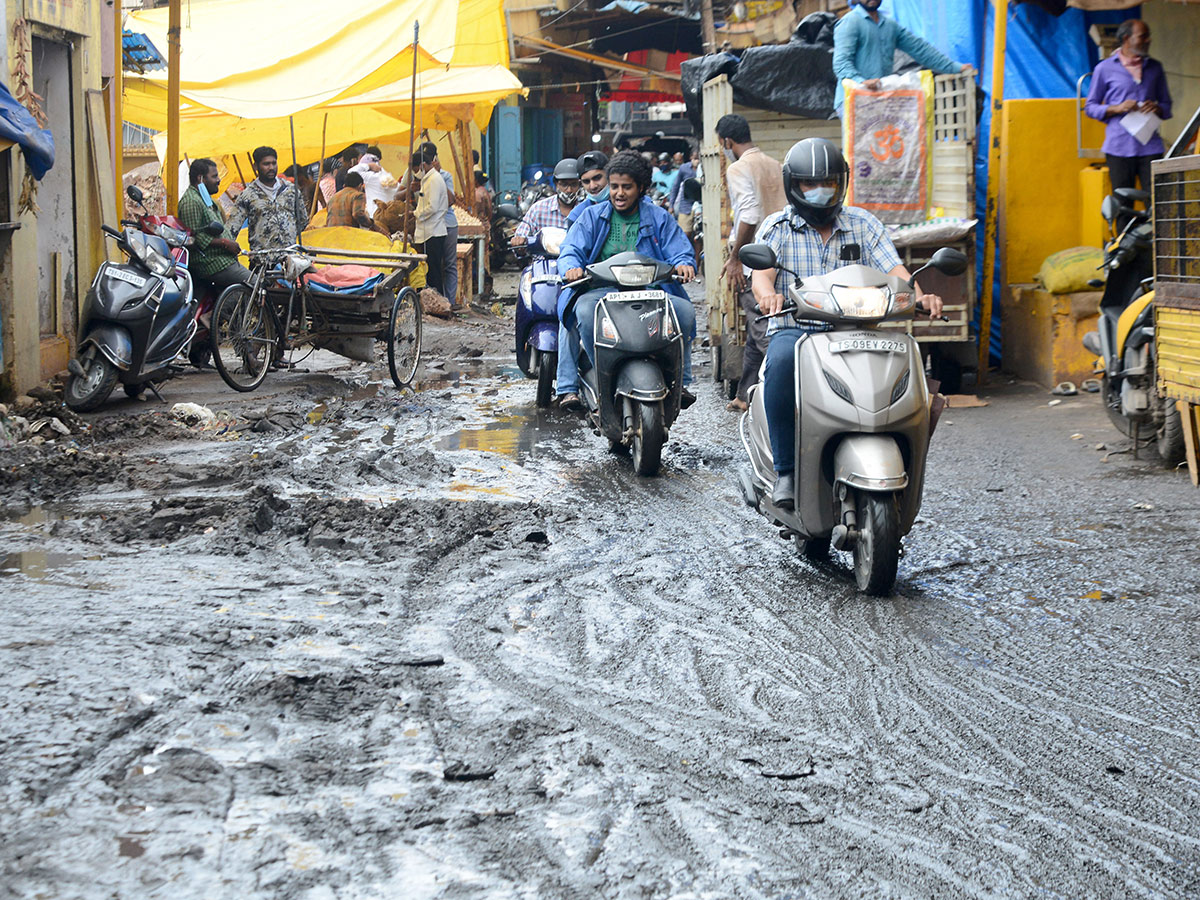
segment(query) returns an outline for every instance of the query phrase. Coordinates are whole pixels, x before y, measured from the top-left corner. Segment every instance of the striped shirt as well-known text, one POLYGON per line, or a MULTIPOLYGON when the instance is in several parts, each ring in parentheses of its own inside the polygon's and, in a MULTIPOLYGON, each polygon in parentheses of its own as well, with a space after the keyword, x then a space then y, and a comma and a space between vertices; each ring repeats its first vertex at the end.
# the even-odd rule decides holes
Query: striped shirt
MULTIPOLYGON (((829 243, 823 243, 816 228, 812 227, 790 207, 766 217, 757 231, 756 241, 770 246, 775 252, 779 265, 776 270, 775 291, 785 297, 793 277, 783 269, 789 269, 803 279, 821 275, 847 264, 841 258, 843 247, 856 243, 861 249, 860 264, 888 272, 902 263, 885 227, 871 212, 855 207, 844 207, 835 221, 829 243)), ((772 318, 768 329, 769 333, 788 327, 799 327, 811 330, 828 330, 830 325, 816 320, 798 320, 789 315, 772 318)))
POLYGON ((532 204, 515 230, 515 235, 528 239, 545 227, 555 227, 564 229, 568 227, 567 217, 562 214, 557 195, 551 195, 532 204))

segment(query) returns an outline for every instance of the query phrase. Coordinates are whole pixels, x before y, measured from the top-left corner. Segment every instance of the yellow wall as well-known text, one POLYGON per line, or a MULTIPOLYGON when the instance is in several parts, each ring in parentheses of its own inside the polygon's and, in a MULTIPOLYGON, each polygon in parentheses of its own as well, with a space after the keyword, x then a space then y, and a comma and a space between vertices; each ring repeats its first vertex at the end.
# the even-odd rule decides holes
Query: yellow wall
MULTIPOLYGON (((1080 171, 1098 160, 1078 159, 1076 148, 1076 101, 1072 99, 1005 100, 1002 115, 1002 151, 1000 180, 1000 241, 1003 263, 1002 281, 1005 285, 1032 282, 1044 259, 1052 253, 1080 244, 1082 208, 1080 171)), ((1084 146, 1099 147, 1103 139, 1103 125, 1085 118, 1084 146)))

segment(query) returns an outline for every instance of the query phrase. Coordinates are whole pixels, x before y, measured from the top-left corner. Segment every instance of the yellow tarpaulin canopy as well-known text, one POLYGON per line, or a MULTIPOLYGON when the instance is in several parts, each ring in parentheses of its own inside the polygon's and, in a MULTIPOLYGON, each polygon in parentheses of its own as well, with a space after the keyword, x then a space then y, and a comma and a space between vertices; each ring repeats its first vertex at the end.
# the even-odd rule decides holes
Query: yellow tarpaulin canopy
MULTIPOLYGON (((508 47, 502 0, 384 0, 288 0, 215 0, 190 7, 181 31, 181 95, 187 102, 243 118, 276 118, 360 95, 410 78, 413 64, 413 26, 420 22, 418 69, 499 65, 508 68, 508 47)), ((167 49, 168 10, 162 8, 132 13, 125 26, 128 30, 145 33, 160 50, 167 49)), ((166 84, 166 70, 148 74, 144 80, 166 84)))
MULTIPOLYGON (((345 0, 337 5, 337 23, 352 22, 354 27, 332 26, 328 0, 293 0, 283 8, 274 0, 214 0, 192 9, 182 31, 180 148, 190 158, 243 154, 265 143, 289 158, 293 126, 298 160, 308 162, 360 140, 392 144, 408 139, 411 99, 413 20, 422 23, 417 82, 416 122, 418 129, 449 130, 466 121, 485 128, 496 102, 524 88, 508 68, 507 34, 500 0, 459 0, 457 5, 419 0, 345 0), (260 34, 261 40, 230 39, 230 35, 260 34), (272 42, 272 33, 287 39, 272 42)), ((161 132, 167 128, 166 72, 160 71, 124 80, 124 119, 161 132)), ((167 17, 162 9, 134 13, 126 27, 144 32, 160 47, 165 46, 167 17)), ((161 158, 165 150, 165 134, 155 140, 161 158)))
MULTIPOLYGON (((408 138, 410 110, 409 81, 387 88, 374 90, 353 101, 343 101, 288 116, 265 119, 246 119, 188 104, 183 107, 180 117, 180 148, 190 158, 248 152, 258 145, 270 145, 290 159, 291 128, 294 123, 298 159, 304 163, 317 160, 323 145, 328 156, 355 141, 396 144, 408 138)), ((522 90, 520 82, 505 67, 496 66, 427 71, 418 74, 417 128, 439 131, 452 130, 461 121, 472 122, 485 129, 495 102, 522 90)), ((124 119, 163 132, 166 127, 166 87, 137 78, 126 78, 124 119)), ((161 158, 165 150, 165 133, 154 138, 161 158)))

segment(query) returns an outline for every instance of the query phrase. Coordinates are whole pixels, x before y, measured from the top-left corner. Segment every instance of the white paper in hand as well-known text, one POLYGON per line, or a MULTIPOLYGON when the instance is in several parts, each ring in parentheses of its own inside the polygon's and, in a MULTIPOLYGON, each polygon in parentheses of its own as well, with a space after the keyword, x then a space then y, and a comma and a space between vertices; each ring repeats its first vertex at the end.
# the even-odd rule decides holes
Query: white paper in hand
POLYGON ((1120 119, 1120 123, 1140 144, 1147 144, 1158 130, 1162 121, 1156 114, 1134 110, 1120 119))

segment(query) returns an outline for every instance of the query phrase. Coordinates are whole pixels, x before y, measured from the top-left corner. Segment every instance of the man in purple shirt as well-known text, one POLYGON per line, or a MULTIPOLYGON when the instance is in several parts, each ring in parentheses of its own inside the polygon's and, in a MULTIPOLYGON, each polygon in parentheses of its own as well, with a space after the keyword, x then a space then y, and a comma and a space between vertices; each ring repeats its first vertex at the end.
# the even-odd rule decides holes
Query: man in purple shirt
POLYGON ((1164 120, 1171 118, 1171 99, 1161 63, 1149 57, 1151 37, 1149 27, 1142 20, 1126 20, 1117 30, 1118 50, 1095 67, 1085 110, 1088 116, 1108 124, 1102 150, 1106 153, 1113 188, 1134 187, 1137 180, 1142 190, 1151 191, 1151 160, 1162 157, 1165 147, 1157 129, 1144 144, 1121 123, 1130 112, 1150 113, 1164 120))

